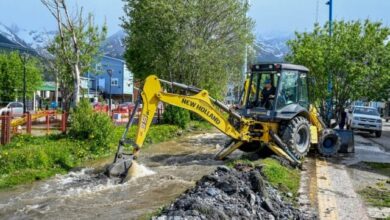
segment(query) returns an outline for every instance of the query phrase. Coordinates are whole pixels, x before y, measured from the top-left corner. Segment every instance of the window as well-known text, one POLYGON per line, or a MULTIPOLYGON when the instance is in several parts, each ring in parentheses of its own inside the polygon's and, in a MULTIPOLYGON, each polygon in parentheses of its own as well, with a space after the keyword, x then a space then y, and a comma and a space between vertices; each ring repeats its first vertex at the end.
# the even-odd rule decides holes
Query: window
POLYGON ((298 81, 299 87, 299 99, 298 101, 300 105, 307 108, 309 107, 308 92, 307 77, 307 73, 300 73, 298 81))
POLYGON ((377 110, 373 108, 367 108, 361 107, 359 108, 355 108, 354 110, 354 114, 362 114, 366 115, 379 116, 379 114, 377 110))
POLYGON ((15 102, 11 103, 10 102, 9 108, 21 108, 24 106, 20 103, 15 102))
MULTIPOLYGON (((264 87, 266 81, 270 81, 273 88, 274 87, 278 84, 279 76, 279 74, 274 72, 264 72, 262 73, 253 73, 252 75, 251 84, 251 88, 249 92, 249 100, 248 104, 257 107, 259 107, 261 102, 263 98, 262 95, 262 91, 264 87)), ((268 100, 271 101, 271 108, 273 105, 273 100, 268 100)))
POLYGON ((298 81, 298 71, 283 71, 281 78, 281 82, 280 87, 278 92, 277 105, 277 109, 280 109, 290 104, 297 103, 298 96, 297 93, 298 85, 297 87, 298 81))
POLYGON ((118 78, 112 78, 111 81, 111 86, 118 86, 119 82, 118 84, 118 78))
POLYGON ((102 64, 101 63, 97 63, 96 66, 96 72, 101 72, 102 70, 102 64))

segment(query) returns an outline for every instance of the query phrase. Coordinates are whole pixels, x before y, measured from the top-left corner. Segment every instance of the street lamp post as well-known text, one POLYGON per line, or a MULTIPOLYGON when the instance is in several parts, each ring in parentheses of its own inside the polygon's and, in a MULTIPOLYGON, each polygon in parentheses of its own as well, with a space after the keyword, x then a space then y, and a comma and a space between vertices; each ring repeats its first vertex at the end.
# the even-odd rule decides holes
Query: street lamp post
POLYGON ((327 120, 329 124, 333 114, 332 115, 333 101, 333 94, 332 75, 329 61, 331 54, 331 48, 332 28, 333 6, 333 0, 330 0, 326 3, 329 7, 329 38, 328 65, 328 97, 329 95, 327 106, 328 104, 327 112, 326 117, 327 115, 327 120))
POLYGON ((21 59, 23 63, 23 113, 26 113, 27 112, 26 105, 26 58, 27 54, 26 53, 22 53, 22 55, 20 55, 21 59))
POLYGON ((111 102, 112 92, 112 69, 107 69, 107 72, 110 78, 109 97, 109 111, 111 111, 112 101, 111 102))

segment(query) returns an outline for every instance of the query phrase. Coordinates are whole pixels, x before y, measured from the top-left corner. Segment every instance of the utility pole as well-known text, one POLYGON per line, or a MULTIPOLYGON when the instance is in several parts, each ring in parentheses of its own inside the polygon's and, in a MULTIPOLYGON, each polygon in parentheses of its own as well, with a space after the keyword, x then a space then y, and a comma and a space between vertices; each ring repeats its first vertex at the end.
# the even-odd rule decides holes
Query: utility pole
MULTIPOLYGON (((328 97, 329 95, 327 102, 328 107, 327 108, 327 120, 330 126, 330 121, 333 115, 332 116, 333 100, 333 94, 332 75, 331 70, 329 62, 328 63, 328 97)), ((331 51, 332 45, 331 46, 332 36, 332 29, 333 5, 333 0, 330 0, 326 3, 329 7, 329 41, 328 62, 329 60, 331 55, 331 51)))
POLYGON ((112 69, 107 69, 107 72, 110 78, 110 84, 109 82, 110 87, 108 88, 110 88, 109 91, 109 111, 111 111, 112 101, 111 102, 112 94, 112 69))
POLYGON ((315 19, 315 23, 318 23, 319 21, 319 0, 317 0, 316 5, 315 19))
POLYGON ((21 56, 21 59, 23 63, 23 113, 25 114, 27 112, 26 107, 26 56, 27 56, 25 52, 23 52, 21 56))
MULTIPOLYGON (((248 71, 247 69, 248 65, 248 45, 246 42, 245 47, 244 62, 243 69, 242 82, 239 87, 240 88, 242 86, 242 91, 244 88, 243 86, 246 79, 246 75, 248 71)), ((248 9, 250 4, 250 0, 246 0, 244 4, 245 4, 244 7, 246 11, 248 9)), ((248 15, 248 11, 245 12, 245 16, 247 19, 248 15)), ((240 91, 241 89, 238 90, 238 96, 240 96, 240 91)), ((234 94, 234 90, 233 88, 233 92, 234 94)), ((240 97, 237 98, 240 99, 240 97)))

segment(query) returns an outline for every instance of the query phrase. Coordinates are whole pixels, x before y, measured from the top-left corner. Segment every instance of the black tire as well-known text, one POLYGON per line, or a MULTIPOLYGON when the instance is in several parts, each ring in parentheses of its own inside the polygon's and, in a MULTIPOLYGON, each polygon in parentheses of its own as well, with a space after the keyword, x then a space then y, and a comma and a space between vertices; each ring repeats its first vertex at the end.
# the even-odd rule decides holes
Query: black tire
POLYGON ((351 129, 349 124, 347 122, 346 129, 349 130, 351 129))
POLYGON ((378 138, 380 138, 382 133, 382 131, 375 131, 375 136, 378 138))
POLYGON ((293 155, 298 159, 300 159, 307 155, 308 152, 310 148, 310 127, 309 123, 307 119, 301 116, 297 116, 288 122, 287 126, 282 130, 281 134, 282 140, 286 143, 290 150, 293 155))
POLYGON ((330 129, 324 129, 321 133, 317 147, 320 154, 327 157, 335 155, 339 150, 341 146, 341 140, 340 138, 334 130, 330 129))

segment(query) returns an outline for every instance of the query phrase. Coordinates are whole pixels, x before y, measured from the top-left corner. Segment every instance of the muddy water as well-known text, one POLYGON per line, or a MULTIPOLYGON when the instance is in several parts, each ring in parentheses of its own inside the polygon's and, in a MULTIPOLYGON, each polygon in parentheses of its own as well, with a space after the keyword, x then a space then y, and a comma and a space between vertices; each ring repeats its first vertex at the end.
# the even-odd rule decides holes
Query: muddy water
MULTIPOLYGON (((206 174, 212 172, 221 162, 213 160, 213 156, 218 150, 218 145, 222 145, 226 141, 226 137, 220 133, 213 133, 209 134, 200 134, 181 138, 177 140, 155 145, 143 150, 139 159, 138 175, 123 185, 117 185, 103 175, 95 168, 86 168, 64 175, 58 175, 51 179, 30 185, 19 187, 10 191, 0 191, 0 219, 133 219, 139 219, 173 200, 180 194, 194 185, 196 181, 206 174)), ((103 160, 98 166, 111 162, 103 160)))

